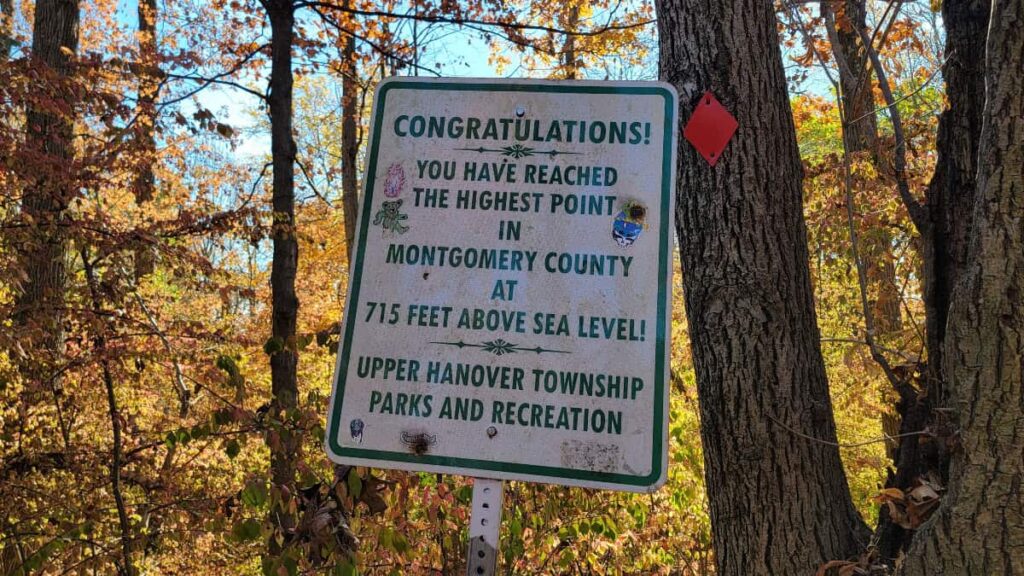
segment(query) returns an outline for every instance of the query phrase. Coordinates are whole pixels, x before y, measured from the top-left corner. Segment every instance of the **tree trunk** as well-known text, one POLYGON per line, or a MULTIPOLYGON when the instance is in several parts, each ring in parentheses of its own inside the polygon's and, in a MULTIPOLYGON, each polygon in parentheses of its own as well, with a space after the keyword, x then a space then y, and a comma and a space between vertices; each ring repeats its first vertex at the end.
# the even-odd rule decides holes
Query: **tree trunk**
MULTIPOLYGON (((948 59, 944 69, 948 107, 939 118, 936 171, 926 193, 928 224, 921 230, 924 267, 922 282, 925 306, 927 362, 922 390, 915 399, 906 399, 897 407, 901 417, 899 433, 907 434, 930 428, 939 438, 923 441, 919 436, 906 436, 900 439, 895 458, 895 470, 886 485, 906 490, 914 487, 918 479, 927 476, 943 485, 948 479, 949 455, 944 444, 954 427, 944 413, 934 410, 947 404, 946 378, 943 365, 943 352, 950 301, 955 284, 967 264, 968 238, 976 186, 978 152, 985 99, 985 45, 989 16, 989 4, 981 0, 945 0, 942 5, 946 36, 945 52, 948 59)), ((879 553, 882 558, 893 560, 910 544, 914 533, 892 522, 883 508, 879 528, 879 553)))
POLYGON ((10 52, 14 42, 12 37, 13 19, 14 13, 12 0, 0 0, 0 63, 6 62, 10 56, 10 52))
MULTIPOLYGON (((576 36, 572 34, 567 34, 562 48, 561 61, 561 66, 563 73, 565 79, 577 79, 579 65, 578 67, 576 44, 576 36)), ((579 24, 580 12, 580 4, 573 4, 568 10, 565 21, 564 30, 575 31, 579 24)))
POLYGON ((877 123, 867 51, 861 43, 858 29, 867 30, 865 0, 846 0, 838 5, 838 14, 833 10, 829 1, 820 2, 820 10, 824 19, 843 92, 841 102, 847 120, 846 133, 851 152, 870 152, 874 158, 877 154, 877 123))
MULTIPOLYGON (((267 350, 270 355, 272 386, 272 397, 267 417, 272 483, 282 496, 274 500, 270 513, 270 522, 288 538, 295 525, 294 515, 288 511, 288 499, 295 496, 294 485, 295 467, 301 445, 294 429, 297 403, 297 352, 295 338, 299 302, 294 288, 298 261, 298 245, 295 227, 294 169, 296 146, 293 137, 293 83, 291 57, 294 35, 294 9, 290 0, 274 0, 267 3, 272 32, 272 59, 269 98, 273 176, 272 192, 273 222, 272 232, 273 252, 271 275, 272 305, 272 331, 267 350)), ((272 536, 269 551, 271 559, 279 557, 283 549, 272 536)))
POLYGON ((21 372, 30 379, 47 381, 54 387, 58 386, 53 369, 64 353, 63 328, 66 277, 65 262, 67 250, 67 208, 75 192, 73 167, 73 147, 74 103, 71 99, 73 93, 65 83, 72 70, 78 45, 79 9, 78 0, 39 0, 35 9, 33 29, 32 62, 46 82, 47 97, 55 99, 63 113, 33 109, 28 110, 26 145, 40 154, 40 165, 34 169, 38 175, 25 189, 21 209, 23 216, 30 224, 28 236, 21 250, 21 263, 27 277, 16 297, 14 320, 25 341, 29 342, 30 359, 21 372))
POLYGON ((709 88, 738 119, 739 129, 713 169, 685 142, 680 145, 677 221, 690 337, 698 383, 705 464, 718 575, 811 574, 825 561, 853 556, 867 544, 868 531, 852 505, 838 449, 809 276, 805 226, 802 216, 802 174, 772 5, 769 0, 662 0, 658 5, 661 76, 679 89, 683 120, 709 88))
POLYGON ((943 71, 946 87, 948 106, 939 119, 936 171, 928 187, 926 200, 930 222, 928 233, 924 239, 924 298, 926 309, 928 364, 930 379, 939 384, 932 394, 938 402, 948 394, 942 389, 942 356, 951 297, 961 272, 967 265, 968 242, 978 169, 977 163, 985 98, 985 42, 988 31, 990 3, 984 0, 945 0, 942 5, 943 19, 946 30, 946 55, 948 59, 943 71))
MULTIPOLYGON (((342 108, 342 125, 341 146, 343 170, 342 175, 342 195, 347 249, 350 262, 355 242, 355 235, 358 206, 358 182, 357 178, 358 162, 357 125, 359 113, 359 100, 357 96, 358 84, 355 77, 359 70, 356 61, 356 50, 355 37, 350 34, 345 39, 341 54, 342 89, 343 93, 342 108)), ((350 0, 346 0, 343 6, 348 7, 350 0)))
MULTIPOLYGON (((843 127, 849 152, 858 159, 870 161, 879 173, 883 171, 879 158, 877 121, 868 53, 862 41, 861 31, 867 31, 865 0, 846 0, 836 5, 839 10, 833 10, 830 0, 821 2, 820 7, 839 74, 839 81, 842 88, 841 101, 845 122, 843 127)), ((860 232, 862 259, 867 265, 868 290, 872 316, 878 335, 894 332, 901 327, 901 300, 896 281, 895 264, 892 249, 892 236, 884 222, 879 226, 862 227, 860 232)), ((860 170, 854 176, 857 187, 862 189, 872 185, 877 186, 877 180, 858 176, 860 170)))
MULTIPOLYGON (((138 9, 139 51, 138 74, 138 116, 137 120, 140 137, 139 153, 141 157, 139 162, 134 189, 136 203, 141 207, 153 199, 155 191, 155 177, 153 167, 156 160, 155 128, 156 120, 156 101, 160 75, 156 39, 156 26, 158 7, 156 0, 139 0, 138 9)), ((135 278, 140 279, 153 272, 155 261, 155 251, 153 246, 145 245, 135 251, 135 278)))
POLYGON ((944 350, 944 366, 948 381, 949 405, 958 419, 960 447, 953 455, 948 492, 938 512, 921 528, 908 553, 904 575, 1024 574, 1024 441, 1024 236, 1024 75, 1024 6, 1019 0, 993 1, 987 44, 985 79, 987 88, 978 158, 978 176, 969 235, 967 264, 959 273, 950 308, 944 350))

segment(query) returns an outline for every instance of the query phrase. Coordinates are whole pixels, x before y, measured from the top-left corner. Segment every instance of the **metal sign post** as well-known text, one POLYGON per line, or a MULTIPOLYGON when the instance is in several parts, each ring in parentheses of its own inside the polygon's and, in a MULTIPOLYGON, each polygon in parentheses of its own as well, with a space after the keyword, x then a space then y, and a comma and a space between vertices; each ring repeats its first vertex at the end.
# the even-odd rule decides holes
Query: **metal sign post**
POLYGON ((492 576, 496 573, 503 495, 503 481, 483 478, 475 478, 473 486, 472 509, 469 531, 469 548, 467 562, 467 576, 492 576))

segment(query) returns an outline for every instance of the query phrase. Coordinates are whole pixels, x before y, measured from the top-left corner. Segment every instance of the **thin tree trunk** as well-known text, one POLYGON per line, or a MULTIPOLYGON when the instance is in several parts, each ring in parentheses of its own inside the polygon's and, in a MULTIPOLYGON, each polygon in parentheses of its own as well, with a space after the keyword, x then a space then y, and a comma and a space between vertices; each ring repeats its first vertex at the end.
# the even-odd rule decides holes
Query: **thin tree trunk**
MULTIPOLYGON (((562 48, 561 63, 565 79, 576 79, 578 75, 577 53, 576 46, 576 36, 571 34, 567 34, 562 48)), ((579 4, 573 4, 569 9, 564 30, 575 31, 579 24, 580 7, 579 4)))
POLYGON ((987 88, 978 158, 977 188, 973 204, 967 263, 960 271, 951 302, 944 348, 949 403, 959 423, 959 448, 953 455, 948 492, 939 510, 920 530, 909 550, 904 575, 1024 574, 1024 442, 1024 278, 1024 75, 1024 5, 1018 0, 994 0, 988 32, 985 75, 987 88))
MULTIPOLYGON (((849 152, 867 159, 881 172, 880 153, 878 146, 878 132, 868 51, 862 42, 862 32, 867 30, 865 0, 845 0, 837 5, 834 11, 831 2, 827 0, 820 3, 820 10, 823 17, 842 86, 841 102, 846 120, 844 127, 849 152)), ((869 298, 876 327, 880 335, 898 330, 901 325, 901 299, 897 284, 891 234, 886 226, 876 226, 861 231, 863 257, 868 267, 869 298)), ((862 189, 872 184, 868 178, 856 177, 857 187, 862 189)))
POLYGON ((85 249, 80 252, 91 299, 94 315, 103 319, 100 324, 100 332, 93 337, 94 351, 100 365, 112 431, 112 449, 110 467, 111 491, 114 498, 119 521, 122 562, 118 567, 118 573, 124 576, 135 576, 136 573, 132 557, 132 530, 121 488, 121 474, 123 462, 122 417, 118 408, 113 379, 106 345, 108 325, 102 306, 100 292, 94 268, 85 249))
POLYGON ((846 0, 837 5, 839 14, 833 10, 830 1, 820 2, 820 10, 823 17, 843 89, 842 104, 847 120, 846 133, 850 150, 854 152, 870 152, 873 157, 877 155, 878 132, 867 51, 862 44, 857 29, 867 30, 865 0, 846 0))
POLYGON ((46 95, 62 105, 62 113, 28 109, 26 145, 41 153, 41 164, 36 168, 39 176, 25 188, 21 209, 24 218, 31 224, 28 237, 21 248, 21 263, 27 277, 16 297, 14 320, 28 346, 30 359, 22 365, 22 372, 28 379, 45 382, 59 395, 60 385, 53 369, 64 355, 63 326, 66 281, 65 260, 67 253, 66 210, 75 192, 73 168, 73 147, 74 103, 69 89, 64 84, 71 72, 78 46, 79 8, 78 0, 41 0, 36 4, 33 28, 32 60, 47 83, 46 95))
MULTIPOLYGON (((135 201, 140 207, 153 199, 155 191, 155 176, 153 168, 156 158, 155 128, 156 118, 156 99, 159 86, 159 65, 156 40, 156 25, 158 13, 157 0, 139 0, 138 7, 139 50, 138 83, 138 122, 140 138, 140 160, 134 188, 135 201)), ((155 251, 153 246, 143 246, 135 251, 135 278, 140 279, 152 273, 155 263, 155 251)))
MULTIPOLYGON (((946 406, 948 395, 943 364, 943 352, 950 301, 955 284, 967 264, 968 238, 977 177, 977 160, 985 98, 985 45, 989 16, 989 4, 981 0, 945 0, 942 6, 946 35, 946 64, 944 70, 948 107, 939 118, 936 171, 926 193, 927 225, 921 229, 924 267, 922 282, 925 303, 927 363, 923 388, 916 398, 905 398, 897 407, 901 417, 899 433, 906 434, 931 428, 937 439, 923 442, 917 437, 903 436, 894 457, 895 469, 885 485, 906 490, 914 487, 918 479, 927 476, 932 482, 947 483, 950 457, 944 439, 953 433, 954 426, 944 412, 934 410, 946 406)), ((878 533, 880 557, 893 560, 910 545, 914 533, 889 520, 887 509, 882 508, 878 533)))
MULTIPOLYGON (((293 80, 291 64, 291 53, 294 37, 294 8, 290 0, 274 0, 267 3, 272 35, 272 59, 269 98, 273 176, 272 192, 273 222, 273 256, 271 274, 272 306, 272 326, 270 352, 272 397, 267 417, 269 424, 268 439, 271 455, 271 475, 274 486, 283 493, 294 497, 294 477, 300 442, 294 430, 297 402, 297 354, 295 338, 299 302, 294 289, 298 262, 298 245, 295 226, 294 170, 296 147, 293 137, 293 80)), ((275 500, 270 512, 270 521, 288 538, 295 525, 295 518, 288 510, 287 496, 275 500)), ((268 548, 271 558, 277 558, 284 549, 272 537, 268 548)))
POLYGON ((802 216, 802 173, 780 52, 773 5, 769 0, 663 0, 657 4, 661 54, 661 76, 679 89, 683 122, 709 88, 738 119, 739 129, 713 169, 685 142, 680 147, 677 222, 687 310, 700 401, 702 433, 717 571, 722 576, 761 574, 812 574, 823 562, 855 556, 867 543, 868 531, 853 507, 839 455, 810 282, 805 227, 802 216))
MULTIPOLYGON (((342 186, 343 208, 346 237, 346 244, 350 261, 355 241, 356 222, 358 210, 358 181, 357 177, 358 157, 357 131, 359 111, 359 100, 357 96, 358 85, 356 78, 358 71, 356 60, 356 51, 355 36, 350 34, 346 37, 341 51, 342 95, 342 139, 341 146, 343 170, 342 175, 342 186)), ((347 8, 351 0, 346 0, 343 5, 347 8)))
POLYGON ((6 62, 9 58, 11 49, 14 43, 12 36, 13 12, 13 5, 12 0, 0 0, 0 63, 6 62))
MULTIPOLYGON (((351 269, 353 259, 358 208, 358 121, 360 112, 359 85, 357 81, 358 68, 355 35, 348 34, 341 49, 342 101, 342 201, 348 259, 348 269, 351 269)), ((335 487, 346 482, 350 473, 354 473, 349 465, 334 464, 333 469, 335 487)), ((316 337, 318 341, 328 342, 331 337, 339 334, 340 322, 335 322, 316 337)), ((338 517, 347 526, 348 519, 340 509, 338 517)), ((344 0, 342 5, 345 9, 351 7, 351 0, 344 0)))

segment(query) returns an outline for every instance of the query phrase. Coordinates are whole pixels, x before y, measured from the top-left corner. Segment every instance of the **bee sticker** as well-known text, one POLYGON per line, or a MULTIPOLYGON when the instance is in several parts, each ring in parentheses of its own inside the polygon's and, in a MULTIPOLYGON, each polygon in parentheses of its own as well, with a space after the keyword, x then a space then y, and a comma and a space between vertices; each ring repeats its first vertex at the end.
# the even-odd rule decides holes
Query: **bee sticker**
POLYGON ((612 237, 620 247, 625 248, 631 246, 640 236, 645 226, 646 208, 640 203, 631 201, 626 203, 621 210, 616 216, 613 223, 612 237))

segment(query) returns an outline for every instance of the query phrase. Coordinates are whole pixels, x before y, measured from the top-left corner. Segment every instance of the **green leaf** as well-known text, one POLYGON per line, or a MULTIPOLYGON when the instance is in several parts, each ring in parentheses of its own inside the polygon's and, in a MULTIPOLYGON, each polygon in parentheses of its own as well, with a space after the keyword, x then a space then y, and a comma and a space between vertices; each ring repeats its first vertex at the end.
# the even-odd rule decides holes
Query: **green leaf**
POLYGON ((244 504, 251 507, 259 507, 266 503, 269 493, 267 486, 262 480, 254 480, 247 485, 241 494, 241 499, 244 504))
POLYGON ((353 498, 357 499, 360 497, 362 489, 362 482, 359 476, 358 476, 353 469, 348 475, 347 479, 347 483, 349 494, 351 494, 353 498))
POLYGON ((201 439, 209 435, 210 429, 208 423, 203 423, 192 427, 190 431, 190 435, 192 439, 201 439))
POLYGON ((242 542, 254 540, 258 538, 260 534, 262 525, 257 519, 246 519, 237 524, 236 523, 232 529, 232 534, 238 541, 242 542))
POLYGON ((232 409, 228 408, 224 408, 213 413, 212 419, 215 426, 222 426, 232 422, 235 418, 232 409))
POLYGON ((225 451, 228 457, 233 460, 237 457, 240 452, 240 443, 236 440, 232 439, 225 444, 225 451))
POLYGON ((333 569, 333 576, 356 576, 357 573, 355 567, 348 558, 342 558, 333 569))
POLYGON ((409 549, 409 545, 407 539, 401 534, 396 531, 393 535, 392 542, 394 550, 398 553, 404 555, 409 549))
POLYGON ((237 363, 233 357, 226 355, 219 355, 216 361, 216 366, 225 372, 230 376, 235 376, 239 374, 237 363))
POLYGON ((291 556, 286 556, 282 562, 283 566, 286 568, 288 576, 297 576, 298 572, 298 568, 297 561, 291 556))
POLYGON ((263 349, 268 356, 271 356, 283 350, 284 350, 285 341, 280 337, 275 336, 268 339, 265 343, 263 349))

